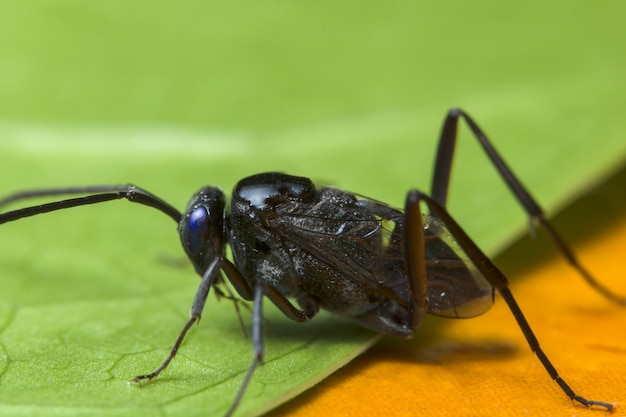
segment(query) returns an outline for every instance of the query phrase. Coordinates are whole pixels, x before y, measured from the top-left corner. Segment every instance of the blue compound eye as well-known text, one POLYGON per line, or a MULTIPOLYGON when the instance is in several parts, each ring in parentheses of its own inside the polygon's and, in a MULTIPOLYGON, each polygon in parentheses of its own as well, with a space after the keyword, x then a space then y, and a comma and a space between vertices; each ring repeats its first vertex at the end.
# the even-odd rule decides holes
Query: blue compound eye
POLYGON ((206 244, 209 233, 209 215, 205 207, 201 206, 197 206, 188 216, 184 224, 181 236, 184 247, 188 254, 193 255, 198 255, 206 244))

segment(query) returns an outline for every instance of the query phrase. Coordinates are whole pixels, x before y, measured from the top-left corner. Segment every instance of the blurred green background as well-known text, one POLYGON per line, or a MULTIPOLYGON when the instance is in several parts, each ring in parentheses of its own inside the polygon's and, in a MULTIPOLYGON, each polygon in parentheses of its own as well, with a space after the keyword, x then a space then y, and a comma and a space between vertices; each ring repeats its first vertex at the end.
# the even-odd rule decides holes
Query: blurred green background
MULTIPOLYGON (((241 177, 270 169, 306 176, 401 206, 408 188, 428 189, 437 138, 446 110, 459 105, 475 117, 522 180, 551 212, 615 170, 626 154, 624 119, 626 59, 626 3, 568 1, 511 3, 494 1, 298 2, 132 1, 0 1, 0 195, 24 188, 132 182, 148 189, 182 209, 189 196, 203 184, 221 184, 227 192, 241 177)), ((172 316, 161 317, 158 341, 149 323, 141 334, 159 349, 168 346, 185 315, 196 283, 190 268, 179 270, 154 261, 160 256, 181 257, 172 221, 151 210, 112 203, 2 226, 0 242, 3 312, 0 329, 15 331, 16 313, 24 307, 127 295, 135 304, 149 295, 158 300, 136 304, 136 313, 118 313, 118 326, 126 330, 125 318, 165 303, 172 316)), ((491 253, 525 227, 527 221, 466 129, 462 129, 449 209, 461 223, 491 253)), ((185 349, 208 358, 206 337, 197 336, 185 349)), ((33 321, 11 337, 33 344, 33 321)), ((0 392, 0 401, 16 395, 10 391, 0 392)), ((78 308, 97 316, 96 306, 78 308)), ((88 328, 106 340, 111 334, 88 328)), ((108 341, 115 351, 119 336, 108 341)), ((197 333, 209 327, 205 318, 197 333)), ((159 350, 146 364, 163 355, 159 350)), ((71 313, 61 311, 59 322, 71 313)), ((94 346, 103 342, 94 335, 94 346)))
MULTIPOLYGON (((132 1, 4 1, 0 6, 0 123, 2 191, 31 186, 97 182, 136 182, 180 205, 202 184, 222 184, 228 191, 240 177, 265 170, 285 170, 401 205, 408 187, 428 188, 436 139, 446 109, 459 105, 475 116, 513 167, 543 202, 561 201, 582 182, 589 182, 618 161, 626 148, 622 124, 625 99, 626 48, 623 27, 626 5, 620 2, 593 5, 583 2, 390 2, 257 2, 249 3, 132 1)), ((514 202, 501 198, 502 186, 468 135, 464 135, 452 193, 452 210, 476 234, 510 226, 505 218, 480 215, 497 204, 515 208, 514 202)))

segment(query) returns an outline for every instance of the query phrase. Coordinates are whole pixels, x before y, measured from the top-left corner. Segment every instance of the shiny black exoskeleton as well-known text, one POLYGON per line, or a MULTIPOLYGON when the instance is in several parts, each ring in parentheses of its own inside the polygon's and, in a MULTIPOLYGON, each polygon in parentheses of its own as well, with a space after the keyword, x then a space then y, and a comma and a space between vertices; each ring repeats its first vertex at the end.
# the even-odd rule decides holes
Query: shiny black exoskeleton
POLYGON ((613 301, 625 306, 626 301, 600 284, 583 268, 569 248, 546 219, 540 207, 504 162, 476 123, 463 111, 453 108, 446 117, 439 142, 430 196, 415 189, 408 192, 403 212, 379 202, 331 187, 316 188, 309 179, 277 173, 253 175, 240 181, 234 188, 229 211, 225 195, 218 187, 205 187, 194 195, 184 214, 151 193, 132 185, 83 187, 19 192, 0 200, 0 205, 32 197, 77 193, 83 196, 20 209, 0 214, 0 224, 52 211, 124 198, 159 210, 178 222, 182 246, 202 279, 193 300, 190 318, 181 331, 168 357, 154 372, 133 378, 134 382, 157 377, 175 356, 188 330, 199 320, 210 289, 221 295, 224 276, 242 299, 253 301, 252 332, 254 351, 252 362, 226 415, 232 415, 241 400, 256 368, 263 359, 262 309, 264 296, 268 298, 290 319, 300 322, 309 321, 321 309, 350 318, 375 331, 407 338, 413 336, 426 313, 456 318, 477 316, 491 307, 494 290, 503 297, 529 344, 547 371, 569 398, 589 407, 595 406, 611 410, 613 404, 590 400, 577 395, 561 377, 543 351, 508 287, 508 281, 447 212, 446 206, 458 121, 463 118, 510 189, 535 224, 546 230, 568 261, 594 288, 613 301), (226 258, 226 245, 231 247, 233 260, 226 258), (422 214, 421 205, 428 206, 429 214, 422 214))
MULTIPOLYGON (((407 277, 404 244, 404 213, 385 204, 331 187, 317 189, 309 179, 278 173, 264 173, 242 179, 233 190, 230 215, 225 218, 225 198, 218 187, 205 187, 194 196, 180 225, 182 243, 197 271, 202 274, 216 257, 223 256, 225 243, 230 242, 235 266, 239 273, 237 277, 230 277, 243 299, 252 300, 254 286, 261 285, 276 290, 267 295, 286 314, 297 321, 305 321, 322 308, 338 315, 352 318, 366 327, 379 332, 410 338, 419 322, 411 322, 411 290, 407 277), (296 300, 302 311, 297 313, 287 298, 296 300)), ((450 233, 431 216, 425 216, 426 264, 428 278, 428 309, 430 313, 455 317, 470 317, 481 313, 491 306, 492 287, 475 269, 471 268, 455 241, 445 237, 450 233)))

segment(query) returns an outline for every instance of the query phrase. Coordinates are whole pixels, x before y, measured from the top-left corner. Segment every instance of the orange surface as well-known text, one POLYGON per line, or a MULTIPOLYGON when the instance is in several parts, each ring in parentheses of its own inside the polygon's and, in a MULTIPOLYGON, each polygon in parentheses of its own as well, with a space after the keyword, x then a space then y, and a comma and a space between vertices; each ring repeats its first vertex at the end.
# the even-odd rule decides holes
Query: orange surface
MULTIPOLYGON (((450 320, 430 318, 410 342, 388 338, 318 385, 270 415, 280 417, 385 416, 586 416, 602 417, 609 413, 598 410, 589 410, 570 401, 551 379, 528 347, 512 316, 501 298, 497 296, 494 308, 481 317, 469 320, 450 320)), ((611 416, 626 416, 626 308, 613 305, 594 291, 548 246, 550 255, 544 262, 529 259, 526 272, 510 275, 513 292, 546 353, 562 376, 578 394, 591 399, 618 403, 611 416)), ((582 263, 597 277, 621 294, 626 294, 626 216, 622 215, 613 220, 599 233, 579 239, 574 248, 582 263)), ((578 216, 580 221, 592 222, 596 220, 588 212, 578 216)))

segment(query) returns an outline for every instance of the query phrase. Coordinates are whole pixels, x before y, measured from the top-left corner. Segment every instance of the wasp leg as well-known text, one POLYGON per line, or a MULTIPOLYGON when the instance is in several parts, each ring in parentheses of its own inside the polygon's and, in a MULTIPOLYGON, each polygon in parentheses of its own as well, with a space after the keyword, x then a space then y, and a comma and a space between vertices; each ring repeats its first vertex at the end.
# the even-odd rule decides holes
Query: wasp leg
POLYGON ((561 377, 544 352, 520 308, 508 287, 508 281, 502 273, 478 247, 449 214, 443 206, 433 199, 416 190, 411 190, 407 197, 407 206, 411 206, 416 212, 420 212, 420 203, 424 201, 432 215, 436 215, 445 225, 472 262, 490 284, 494 286, 506 302, 532 351, 536 354, 543 366, 552 378, 570 399, 588 407, 601 407, 609 411, 613 410, 613 404, 600 401, 589 400, 576 394, 573 390, 561 377))
POLYGON ((451 109, 446 116, 440 136, 433 177, 431 192, 432 198, 442 207, 446 207, 453 158, 457 137, 458 119, 462 118, 469 127, 500 175, 529 216, 530 220, 531 232, 534 232, 534 225, 537 224, 546 231, 570 265, 597 291, 610 300, 622 306, 626 306, 626 297, 616 294, 596 280, 579 261, 572 250, 552 225, 548 222, 543 211, 537 202, 514 174, 493 146, 482 130, 468 114, 459 109, 451 109))
POLYGON ((410 316, 409 327, 413 330, 417 329, 427 312, 427 276, 425 256, 425 243, 423 223, 423 218, 418 201, 417 205, 408 195, 405 204, 405 210, 404 219, 405 223, 404 234, 405 259, 410 291, 410 301, 409 312, 410 316))
POLYGON ((262 329, 263 325, 262 304, 264 294, 284 313, 290 318, 296 321, 301 322, 307 321, 313 318, 318 310, 317 304, 311 305, 311 310, 300 310, 295 307, 282 295, 277 290, 272 287, 261 284, 257 284, 254 291, 254 301, 252 319, 252 336, 254 352, 254 357, 243 379, 233 402, 224 417, 231 416, 240 403, 256 369, 263 362, 265 349, 262 329))
POLYGON ((193 324, 199 322, 209 292, 215 278, 218 274, 221 258, 217 256, 211 263, 203 275, 201 282, 198 288, 193 301, 190 313, 190 318, 182 329, 169 354, 160 366, 156 370, 149 374, 137 376, 131 381, 138 383, 142 380, 151 380, 157 377, 169 364, 174 358, 186 334, 193 324))
POLYGON ((241 401, 257 367, 263 362, 265 349, 262 329, 263 325, 263 321, 262 306, 263 296, 267 296, 288 318, 298 322, 303 322, 308 321, 314 317, 319 310, 319 306, 311 300, 306 310, 297 309, 290 301, 277 290, 271 286, 257 283, 253 291, 236 266, 226 259, 222 259, 221 266, 228 279, 240 296, 245 299, 253 301, 252 320, 252 338, 254 353, 253 359, 243 379, 236 395, 228 410, 225 415, 225 417, 231 416, 237 408, 241 401))
MULTIPOLYGON (((316 315, 319 310, 319 306, 314 299, 307 299, 306 309, 301 310, 297 308, 283 295, 276 289, 269 285, 264 285, 264 293, 281 311, 287 317, 297 322, 305 322, 310 320, 316 315)), ((225 273, 229 281, 241 297, 249 301, 253 300, 254 293, 250 286, 235 265, 227 259, 222 259, 222 269, 225 273)))
POLYGON ((254 291, 254 300, 252 320, 252 334, 254 353, 253 359, 241 383, 234 400, 225 415, 225 417, 231 416, 239 405, 255 371, 259 364, 263 363, 264 353, 264 340, 262 332, 263 325, 262 306, 264 291, 264 286, 261 284, 257 284, 254 291))

